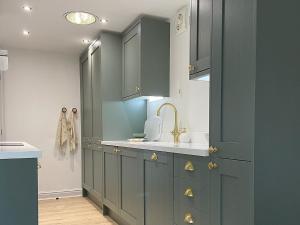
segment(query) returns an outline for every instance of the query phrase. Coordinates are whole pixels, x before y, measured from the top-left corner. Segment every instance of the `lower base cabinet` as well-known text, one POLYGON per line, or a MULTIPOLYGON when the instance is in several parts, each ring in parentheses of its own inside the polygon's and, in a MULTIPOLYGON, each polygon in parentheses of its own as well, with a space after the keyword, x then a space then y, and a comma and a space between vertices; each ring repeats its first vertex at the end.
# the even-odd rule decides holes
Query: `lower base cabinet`
POLYGON ((176 154, 174 157, 174 175, 175 179, 174 186, 174 214, 175 224, 178 225, 192 224, 199 225, 209 225, 209 196, 210 192, 209 177, 209 170, 207 166, 209 162, 209 157, 201 157, 185 155, 176 154))
POLYGON ((172 225, 174 224, 173 220, 174 216, 173 211, 173 189, 174 185, 173 170, 173 154, 167 153, 149 151, 145 151, 143 159, 143 167, 141 171, 143 175, 144 193, 144 213, 143 217, 144 221, 143 225, 172 225))
MULTIPOLYGON (((96 166, 92 167, 95 175, 99 171, 103 171, 103 183, 97 181, 88 177, 87 181, 93 181, 93 188, 99 191, 103 190, 103 212, 108 214, 118 221, 120 225, 183 225, 187 224, 204 225, 253 225, 253 189, 252 173, 253 167, 252 162, 186 155, 110 146, 104 146, 102 154, 92 154, 93 162, 102 162, 102 169, 96 166)), ((86 152, 86 159, 91 159, 90 152, 86 152)), ((100 174, 97 179, 102 179, 100 174)))
POLYGON ((85 191, 86 195, 88 195, 97 205, 102 206, 103 198, 103 152, 101 144, 97 143, 89 142, 87 143, 83 143, 83 153, 82 151, 83 159, 83 187, 85 191))
POLYGON ((37 162, 37 158, 33 159, 0 159, 0 225, 38 225, 38 183, 37 162))
POLYGON ((253 188, 252 174, 253 166, 250 162, 217 158, 212 161, 218 168, 211 170, 211 195, 210 199, 211 209, 210 207, 211 221, 212 225, 253 225, 253 217, 253 194, 252 186, 253 188))

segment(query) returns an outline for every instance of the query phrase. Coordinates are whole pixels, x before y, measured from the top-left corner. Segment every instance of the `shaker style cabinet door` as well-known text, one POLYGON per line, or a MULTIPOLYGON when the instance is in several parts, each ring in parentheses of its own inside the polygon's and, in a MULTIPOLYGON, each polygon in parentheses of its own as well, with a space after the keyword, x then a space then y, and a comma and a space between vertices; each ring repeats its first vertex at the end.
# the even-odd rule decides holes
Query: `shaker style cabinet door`
POLYGON ((84 148, 83 151, 83 155, 84 173, 84 177, 83 182, 84 188, 90 191, 93 189, 93 152, 92 150, 88 148, 84 148))
POLYGON ((103 149, 104 149, 103 153, 104 161, 104 199, 103 203, 116 212, 119 212, 119 171, 118 173, 119 167, 119 158, 118 154, 113 146, 104 146, 103 149))
POLYGON ((90 56, 91 60, 91 67, 92 87, 92 121, 93 121, 92 125, 93 137, 98 137, 101 141, 102 137, 102 113, 101 84, 101 48, 98 46, 96 46, 94 51, 92 52, 90 56))
POLYGON ((140 83, 140 53, 141 49, 140 40, 141 39, 140 34, 140 25, 136 25, 123 39, 123 97, 128 97, 136 94, 139 93, 140 83))
POLYGON ((241 0, 237 1, 231 0, 214 0, 213 9, 212 55, 212 62, 210 82, 210 144, 219 149, 212 155, 217 157, 244 160, 251 161, 253 158, 254 127, 255 83, 255 25, 255 1, 251 0, 241 0))
POLYGON ((119 148, 120 152, 119 151, 120 157, 120 214, 129 224, 134 225, 138 225, 142 224, 140 213, 140 211, 143 207, 142 196, 143 196, 142 181, 139 176, 139 172, 141 169, 141 163, 142 157, 139 156, 142 155, 141 150, 123 148, 119 148))
POLYGON ((82 137, 92 137, 92 123, 93 125, 92 118, 92 109, 93 111, 92 102, 92 82, 90 68, 90 61, 87 55, 81 62, 81 88, 82 94, 81 92, 82 98, 82 120, 83 118, 82 125, 83 125, 82 130, 82 137))
POLYGON ((212 4, 213 0, 191 0, 190 21, 190 27, 191 25, 190 34, 190 66, 189 70, 191 79, 202 75, 206 75, 210 73, 211 55, 211 40, 212 18, 212 4))
POLYGON ((144 189, 145 193, 144 200, 144 216, 143 214, 144 225, 174 225, 173 206, 173 187, 174 183, 173 170, 173 154, 158 152, 149 151, 145 151, 144 155, 143 164, 143 168, 142 172, 144 177, 144 189))
POLYGON ((210 176, 211 178, 211 188, 210 201, 211 205, 210 210, 211 225, 253 225, 253 205, 252 198, 253 200, 252 189, 253 185, 252 176, 252 164, 249 162, 235 160, 223 159, 217 159, 212 162, 218 168, 212 168, 210 176))

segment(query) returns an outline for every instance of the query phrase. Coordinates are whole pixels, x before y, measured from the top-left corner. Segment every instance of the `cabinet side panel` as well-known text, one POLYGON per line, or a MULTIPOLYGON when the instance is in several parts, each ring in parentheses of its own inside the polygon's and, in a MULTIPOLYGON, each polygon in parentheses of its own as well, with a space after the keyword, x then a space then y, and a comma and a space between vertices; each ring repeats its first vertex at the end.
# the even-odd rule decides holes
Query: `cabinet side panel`
POLYGON ((295 0, 288 0, 283 2, 267 0, 258 2, 257 62, 256 95, 256 111, 255 154, 255 225, 281 224, 288 225, 299 225, 300 199, 300 178, 299 173, 300 169, 300 165, 299 161, 300 157, 299 145, 300 135, 300 103, 299 99, 300 93, 300 65, 299 61, 300 43, 300 34, 299 30, 300 24, 300 13, 299 15, 300 2, 295 0))

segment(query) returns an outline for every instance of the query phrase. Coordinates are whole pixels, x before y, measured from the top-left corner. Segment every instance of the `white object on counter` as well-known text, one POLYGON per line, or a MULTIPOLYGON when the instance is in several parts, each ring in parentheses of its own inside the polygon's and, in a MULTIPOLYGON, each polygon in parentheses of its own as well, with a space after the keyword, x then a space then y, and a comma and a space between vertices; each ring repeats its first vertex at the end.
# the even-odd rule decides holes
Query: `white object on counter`
POLYGON ((157 116, 154 116, 146 120, 144 128, 144 133, 146 134, 145 138, 150 141, 159 141, 161 137, 162 129, 162 120, 161 118, 157 116))
POLYGON ((102 141, 101 143, 104 145, 113 146, 117 146, 131 148, 149 150, 165 152, 183 154, 199 156, 207 157, 209 154, 208 150, 209 146, 204 144, 192 143, 180 143, 176 145, 176 144, 168 142, 139 142, 117 141, 102 141))
POLYGON ((35 147, 26 143, 22 142, 0 142, 0 160, 3 159, 12 159, 39 158, 41 157, 41 151, 35 147))

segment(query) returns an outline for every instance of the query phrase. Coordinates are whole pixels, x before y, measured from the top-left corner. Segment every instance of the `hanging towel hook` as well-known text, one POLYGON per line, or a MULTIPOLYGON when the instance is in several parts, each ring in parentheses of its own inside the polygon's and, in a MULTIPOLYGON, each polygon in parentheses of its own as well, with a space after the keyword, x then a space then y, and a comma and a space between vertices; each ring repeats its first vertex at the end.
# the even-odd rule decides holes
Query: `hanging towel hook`
POLYGON ((77 108, 72 108, 72 111, 75 115, 77 112, 77 108))
POLYGON ((67 108, 65 107, 63 107, 62 110, 63 113, 66 113, 67 112, 67 108))

